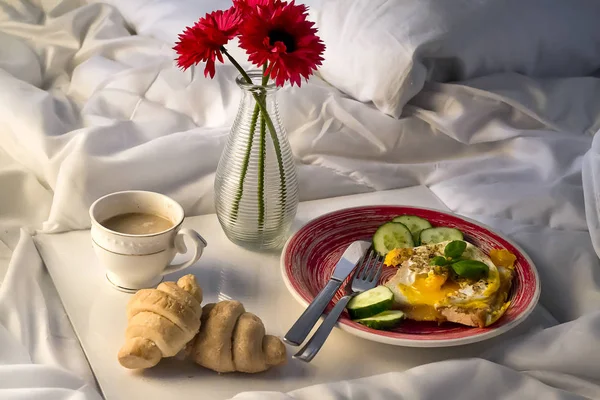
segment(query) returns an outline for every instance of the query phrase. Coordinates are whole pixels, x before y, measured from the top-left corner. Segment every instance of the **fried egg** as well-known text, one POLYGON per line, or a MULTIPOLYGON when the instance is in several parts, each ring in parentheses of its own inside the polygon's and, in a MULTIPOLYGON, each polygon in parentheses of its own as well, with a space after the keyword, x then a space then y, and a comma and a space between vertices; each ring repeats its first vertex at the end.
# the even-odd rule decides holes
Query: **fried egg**
POLYGON ((487 276, 478 280, 462 278, 453 273, 450 267, 430 266, 430 261, 434 256, 444 256, 444 249, 449 242, 440 243, 421 246, 410 249, 396 249, 389 253, 385 261, 386 265, 399 267, 397 273, 385 284, 394 294, 395 307, 405 312, 407 318, 419 321, 450 321, 472 326, 486 326, 496 321, 504 312, 508 306, 506 302, 512 279, 512 269, 508 266, 497 267, 489 256, 475 246, 467 242, 467 246, 461 258, 479 261, 487 265, 489 269, 487 276))

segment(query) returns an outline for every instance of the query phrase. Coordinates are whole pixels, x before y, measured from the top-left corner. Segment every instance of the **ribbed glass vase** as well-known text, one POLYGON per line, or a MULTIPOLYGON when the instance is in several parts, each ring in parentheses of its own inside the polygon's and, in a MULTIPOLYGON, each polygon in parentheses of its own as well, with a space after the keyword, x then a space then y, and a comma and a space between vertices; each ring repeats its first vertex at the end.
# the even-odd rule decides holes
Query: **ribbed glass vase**
POLYGON ((219 221, 227 237, 233 242, 246 248, 257 250, 275 249, 283 246, 296 213, 298 202, 298 184, 293 155, 287 136, 280 119, 276 97, 277 87, 269 84, 261 86, 262 71, 251 71, 247 73, 253 83, 248 83, 244 77, 240 76, 235 80, 243 92, 238 112, 217 169, 214 187, 216 210, 219 221), (262 118, 264 109, 270 118, 262 118), (261 101, 262 106, 256 102, 261 101))

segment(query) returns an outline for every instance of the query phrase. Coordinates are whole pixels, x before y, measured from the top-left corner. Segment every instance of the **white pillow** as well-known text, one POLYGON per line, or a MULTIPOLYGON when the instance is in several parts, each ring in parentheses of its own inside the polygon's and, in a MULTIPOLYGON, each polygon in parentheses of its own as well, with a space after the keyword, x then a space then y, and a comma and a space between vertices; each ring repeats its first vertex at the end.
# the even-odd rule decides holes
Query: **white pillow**
POLYGON ((108 0, 87 0, 91 2, 98 2, 112 5, 118 10, 138 35, 152 36, 167 43, 174 43, 186 26, 192 26, 199 18, 212 11, 219 9, 226 9, 232 6, 232 0, 108 0))
POLYGON ((326 45, 325 60, 320 72, 324 79, 360 101, 372 102, 382 111, 398 118, 405 104, 422 89, 425 80, 445 82, 462 80, 502 72, 514 72, 537 77, 557 77, 589 75, 600 67, 600 0, 340 0, 323 0, 317 18, 319 33, 326 45))

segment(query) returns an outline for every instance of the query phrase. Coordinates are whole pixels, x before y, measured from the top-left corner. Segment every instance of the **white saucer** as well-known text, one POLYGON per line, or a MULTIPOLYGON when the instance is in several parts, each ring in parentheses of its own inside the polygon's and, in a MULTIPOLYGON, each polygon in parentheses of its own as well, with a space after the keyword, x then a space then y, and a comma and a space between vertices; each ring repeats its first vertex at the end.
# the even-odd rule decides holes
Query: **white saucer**
MULTIPOLYGON (((140 290, 144 288, 129 288, 120 286, 111 281, 107 274, 105 276, 107 281, 109 282, 112 287, 122 292, 133 294, 140 290)), ((154 288, 163 281, 164 277, 160 277, 160 280, 155 283, 154 285, 148 286, 148 288, 154 288)))

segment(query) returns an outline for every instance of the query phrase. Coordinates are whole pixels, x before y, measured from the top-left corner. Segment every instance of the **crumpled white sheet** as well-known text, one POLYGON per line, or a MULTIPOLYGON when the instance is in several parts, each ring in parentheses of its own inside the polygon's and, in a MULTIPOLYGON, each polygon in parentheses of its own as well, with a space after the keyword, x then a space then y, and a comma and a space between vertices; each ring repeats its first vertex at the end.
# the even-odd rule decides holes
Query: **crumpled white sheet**
MULTIPOLYGON (((477 398, 483 381, 489 384, 487 394, 497 393, 498 398, 532 398, 538 392, 552 399, 600 398, 597 353, 599 336, 600 269, 587 228, 599 225, 589 211, 586 217, 581 176, 582 160, 592 143, 591 135, 600 129, 600 79, 592 77, 539 80, 513 74, 501 74, 453 84, 429 83, 407 106, 401 119, 389 118, 370 105, 352 100, 316 77, 301 88, 284 88, 280 97, 281 109, 298 165, 303 200, 425 184, 453 210, 489 224, 516 239, 536 261, 543 281, 542 305, 558 323, 570 322, 517 341, 488 357, 505 368, 482 360, 451 361, 375 378, 296 391, 290 397, 330 392, 340 398, 367 392, 376 399, 377 390, 402 390, 397 396, 433 398, 444 388, 461 391, 462 398, 477 398), (447 380, 457 380, 456 370, 464 377, 479 376, 483 378, 467 385, 448 385, 447 380)), ((200 68, 181 73, 173 64, 172 44, 153 32, 151 36, 132 35, 129 28, 159 19, 169 2, 136 3, 141 21, 125 21, 117 9, 103 4, 86 5, 76 0, 19 3, 0 1, 0 148, 19 161, 33 183, 39 181, 55 194, 43 229, 50 232, 88 227, 87 207, 95 198, 114 190, 138 188, 165 192, 180 201, 189 215, 211 212, 213 174, 239 99, 239 91, 231 81, 236 71, 229 65, 218 66, 215 80, 204 79, 200 68)), ((43 375, 64 377, 53 383, 91 398, 93 383, 80 350, 39 260, 33 259, 30 239, 24 236, 0 292, 0 317, 2 325, 24 346, 7 348, 30 358, 0 357, 0 398, 4 398, 7 382, 27 384, 30 372, 43 370, 27 362, 45 363, 43 375), (68 377, 60 368, 72 371, 78 378, 68 377)), ((70 392, 55 393, 49 388, 37 391, 39 398, 68 398, 70 392)), ((41 191, 35 190, 13 204, 30 204, 41 191)), ((185 20, 175 8, 163 18, 185 20)), ((266 398, 259 394, 242 394, 239 398, 266 398)), ((125 9, 130 2, 114 2, 116 7, 125 9)), ((164 24, 174 30, 177 24, 164 24)), ((185 8, 188 19, 192 8, 185 8)))
POLYGON ((585 208, 588 226, 589 231, 595 251, 600 257, 600 135, 596 135, 593 140, 591 148, 586 155, 583 162, 582 175, 585 198, 585 208))
POLYGON ((32 232, 34 227, 41 227, 42 222, 47 218, 52 199, 52 194, 49 188, 45 187, 34 175, 0 148, 0 285, 4 278, 12 253, 18 242, 20 228, 27 226, 32 232))
POLYGON ((0 288, 0 369, 0 399, 38 399, 100 399, 95 380, 66 314, 51 279, 46 270, 29 233, 23 230, 9 267, 5 283, 0 288))

